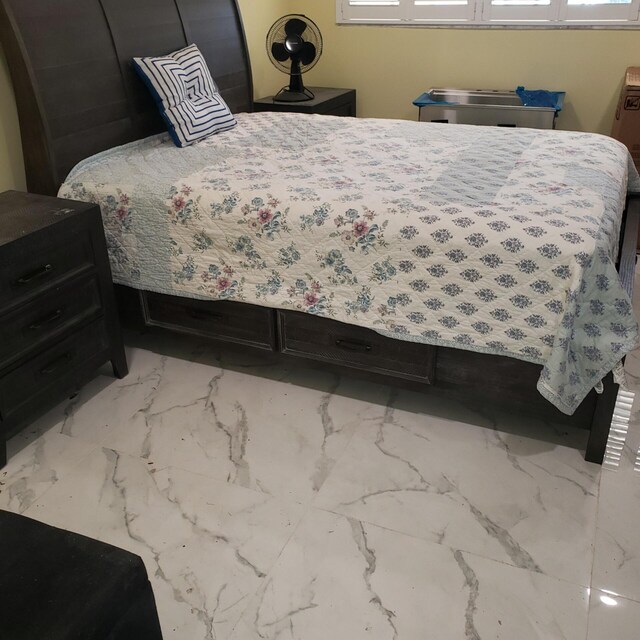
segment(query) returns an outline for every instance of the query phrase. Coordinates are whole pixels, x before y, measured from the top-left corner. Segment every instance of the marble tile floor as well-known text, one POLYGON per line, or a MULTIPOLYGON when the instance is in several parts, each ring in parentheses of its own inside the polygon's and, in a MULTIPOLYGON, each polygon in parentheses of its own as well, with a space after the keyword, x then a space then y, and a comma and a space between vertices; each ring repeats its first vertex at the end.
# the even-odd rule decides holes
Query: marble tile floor
MULTIPOLYGON (((75 397, 58 406, 9 442, 9 464, 0 473, 0 507, 131 550, 142 557, 152 580, 165 640, 415 640, 635 640, 640 637, 640 474, 633 469, 640 440, 640 406, 636 407, 621 466, 614 472, 583 461, 586 434, 431 393, 416 394, 296 365, 281 367, 230 355, 194 341, 161 334, 127 337, 131 375, 119 382, 105 369, 75 397)), ((627 359, 630 383, 640 390, 640 353, 627 359)))

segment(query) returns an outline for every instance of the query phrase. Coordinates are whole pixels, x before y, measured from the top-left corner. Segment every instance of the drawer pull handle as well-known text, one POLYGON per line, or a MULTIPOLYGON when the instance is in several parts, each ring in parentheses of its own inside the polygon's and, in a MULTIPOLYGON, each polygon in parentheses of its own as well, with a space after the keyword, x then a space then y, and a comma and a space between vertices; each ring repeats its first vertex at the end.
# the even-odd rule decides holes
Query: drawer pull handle
POLYGON ((50 375, 54 373, 60 369, 73 360, 73 353, 69 351, 52 361, 47 365, 40 370, 41 375, 50 375))
POLYGON ((372 349, 372 345, 362 342, 351 340, 338 339, 334 342, 339 348, 344 349, 349 351, 360 352, 370 352, 372 349))
POLYGON ((187 314, 194 319, 206 321, 207 320, 218 322, 224 321, 224 315, 219 313, 200 309, 187 309, 187 314))
POLYGON ((27 285, 44 277, 50 274, 54 269, 53 265, 47 264, 40 267, 34 271, 27 274, 17 279, 15 284, 19 286, 27 285))
POLYGON ((41 318, 32 323, 28 328, 29 330, 34 331, 38 330, 47 325, 51 324, 55 322, 61 318, 63 314, 63 309, 59 308, 49 315, 41 318))

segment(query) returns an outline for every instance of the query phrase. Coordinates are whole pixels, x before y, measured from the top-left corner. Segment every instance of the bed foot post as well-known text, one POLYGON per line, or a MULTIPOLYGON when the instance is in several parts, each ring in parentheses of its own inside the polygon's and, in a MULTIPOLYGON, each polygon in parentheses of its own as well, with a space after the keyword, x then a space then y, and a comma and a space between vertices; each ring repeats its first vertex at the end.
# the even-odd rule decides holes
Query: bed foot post
POLYGON ((609 373, 603 381, 604 389, 602 394, 598 394, 595 408, 591 424, 590 432, 585 455, 585 460, 599 464, 603 462, 617 398, 619 385, 614 383, 612 373, 609 373))
POLYGON ((111 362, 114 376, 119 379, 125 378, 128 374, 128 366, 124 349, 122 347, 115 350, 112 355, 111 362))

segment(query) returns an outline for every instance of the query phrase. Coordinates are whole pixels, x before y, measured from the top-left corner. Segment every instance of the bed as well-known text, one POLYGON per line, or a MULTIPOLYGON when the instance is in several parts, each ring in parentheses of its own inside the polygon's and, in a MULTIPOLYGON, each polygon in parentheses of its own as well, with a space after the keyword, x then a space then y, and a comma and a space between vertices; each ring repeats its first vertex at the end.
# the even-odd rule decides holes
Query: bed
POLYGON ((586 459, 601 463, 619 389, 612 375, 639 338, 631 304, 638 202, 627 196, 629 179, 637 189, 637 175, 623 146, 608 138, 582 133, 513 130, 268 113, 251 114, 251 76, 240 16, 234 0, 146 0, 142 2, 65 0, 52 9, 46 0, 3 0, 2 33, 18 100, 29 187, 32 191, 97 202, 101 205, 114 276, 123 297, 141 309, 145 323, 354 370, 403 384, 461 387, 560 422, 590 429, 586 459), (240 126, 184 150, 171 144, 152 102, 130 66, 131 57, 166 53, 194 42, 199 45, 240 126))

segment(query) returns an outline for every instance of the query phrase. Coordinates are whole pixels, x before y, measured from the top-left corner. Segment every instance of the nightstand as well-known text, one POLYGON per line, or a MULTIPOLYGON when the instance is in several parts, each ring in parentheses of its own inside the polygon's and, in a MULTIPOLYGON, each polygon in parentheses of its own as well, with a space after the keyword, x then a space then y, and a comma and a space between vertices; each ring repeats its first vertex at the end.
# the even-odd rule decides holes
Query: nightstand
POLYGON ((0 468, 6 464, 6 440, 42 413, 89 380, 99 366, 110 360, 116 377, 124 377, 128 371, 114 299, 113 287, 100 211, 97 205, 11 191, 0 194, 0 468))
POLYGON ((352 89, 346 89, 315 87, 308 87, 315 95, 315 99, 302 102, 289 103, 273 101, 273 96, 263 98, 254 101, 254 111, 265 111, 288 112, 356 117, 356 91, 352 89))

